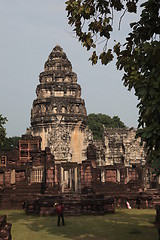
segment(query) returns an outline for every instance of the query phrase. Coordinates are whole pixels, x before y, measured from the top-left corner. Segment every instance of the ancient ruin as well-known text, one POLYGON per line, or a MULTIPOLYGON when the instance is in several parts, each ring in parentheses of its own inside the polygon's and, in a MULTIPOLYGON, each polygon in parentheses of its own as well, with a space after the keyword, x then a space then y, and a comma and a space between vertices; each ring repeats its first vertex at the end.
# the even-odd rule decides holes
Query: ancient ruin
POLYGON ((39 79, 40 83, 37 87, 36 91, 37 95, 37 99, 33 103, 33 107, 31 113, 31 131, 34 136, 41 136, 42 140, 42 149, 45 149, 45 147, 49 147, 51 150, 51 152, 54 156, 56 162, 76 162, 80 163, 84 160, 86 160, 86 154, 85 154, 88 142, 87 129, 86 130, 87 115, 84 101, 81 97, 81 88, 79 84, 77 84, 77 76, 72 70, 72 66, 66 55, 63 50, 60 46, 56 46, 52 51, 49 56, 44 66, 44 72, 40 73, 39 79))
POLYGON ((141 207, 153 207, 157 202, 159 198, 156 189, 158 185, 156 176, 152 172, 151 168, 146 163, 146 152, 144 146, 140 146, 140 140, 135 138, 136 130, 132 128, 130 129, 104 129, 103 141, 94 141, 91 132, 87 126, 87 115, 84 101, 81 97, 81 88, 77 81, 77 75, 72 70, 72 66, 66 55, 60 46, 56 46, 50 54, 44 66, 44 71, 40 74, 39 79, 40 83, 36 88, 37 97, 33 102, 33 106, 31 112, 31 125, 26 134, 24 134, 19 142, 19 147, 11 152, 2 151, 0 154, 0 208, 4 207, 11 208, 19 208, 24 207, 27 213, 49 214, 53 214, 53 203, 59 201, 64 201, 68 214, 101 213, 114 212, 114 206, 125 206, 126 200, 129 200, 132 206, 136 206, 137 196, 141 201, 141 207))

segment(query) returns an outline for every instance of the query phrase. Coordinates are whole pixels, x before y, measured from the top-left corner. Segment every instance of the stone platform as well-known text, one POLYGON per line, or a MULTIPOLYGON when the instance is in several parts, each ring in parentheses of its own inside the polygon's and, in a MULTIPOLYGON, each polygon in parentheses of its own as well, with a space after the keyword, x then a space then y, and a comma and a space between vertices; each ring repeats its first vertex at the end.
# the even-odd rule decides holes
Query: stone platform
POLYGON ((97 215, 101 215, 109 213, 114 213, 115 209, 114 204, 114 199, 111 197, 105 197, 104 195, 94 194, 87 195, 73 194, 67 194, 65 195, 44 195, 32 201, 28 201, 24 203, 24 208, 26 213, 29 214, 48 215, 52 215, 56 214, 54 204, 58 202, 59 203, 63 202, 63 203, 65 207, 65 215, 79 215, 88 214, 97 215))

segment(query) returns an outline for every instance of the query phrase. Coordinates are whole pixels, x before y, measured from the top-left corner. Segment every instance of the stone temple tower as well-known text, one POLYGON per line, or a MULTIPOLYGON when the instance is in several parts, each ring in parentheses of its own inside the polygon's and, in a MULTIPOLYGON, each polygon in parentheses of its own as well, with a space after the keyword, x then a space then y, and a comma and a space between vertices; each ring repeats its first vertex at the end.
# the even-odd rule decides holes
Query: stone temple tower
POLYGON ((56 46, 50 54, 44 66, 44 71, 40 73, 39 80, 40 84, 36 88, 37 99, 33 101, 33 106, 31 112, 31 131, 34 136, 40 136, 42 139, 42 150, 46 147, 50 147, 51 151, 55 158, 55 162, 75 162, 80 163, 84 160, 86 160, 86 151, 89 139, 89 132, 86 126, 87 118, 85 103, 81 96, 81 88, 79 84, 77 84, 77 75, 72 70, 72 66, 63 50, 60 46, 56 46))

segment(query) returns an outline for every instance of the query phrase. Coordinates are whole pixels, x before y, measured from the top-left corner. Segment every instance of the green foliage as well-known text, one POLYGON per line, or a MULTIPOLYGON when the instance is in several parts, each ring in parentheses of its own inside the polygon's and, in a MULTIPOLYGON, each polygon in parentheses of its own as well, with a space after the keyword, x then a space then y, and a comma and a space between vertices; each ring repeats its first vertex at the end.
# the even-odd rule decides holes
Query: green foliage
POLYGON ((160 43, 159 39, 160 35, 160 18, 159 14, 160 8, 160 1, 147 1, 141 5, 143 8, 139 21, 131 24, 132 31, 126 39, 126 42, 124 46, 122 46, 120 51, 117 55, 118 60, 117 63, 117 68, 121 70, 122 68, 125 72, 123 77, 124 85, 130 89, 134 88, 135 94, 139 100, 138 109, 139 107, 139 129, 137 132, 137 137, 140 136, 145 143, 147 148, 150 155, 150 161, 158 174, 160 170, 160 164, 156 161, 160 159, 160 59, 159 55, 160 49, 160 43))
POLYGON ((7 150, 11 150, 15 148, 16 146, 17 148, 19 143, 20 137, 16 136, 13 137, 5 138, 4 145, 2 149, 7 150))
POLYGON ((118 116, 114 116, 112 119, 109 115, 101 114, 102 113, 96 114, 93 113, 88 115, 88 126, 90 130, 91 130, 93 134, 93 138, 96 140, 98 140, 102 139, 103 133, 103 126, 107 127, 108 128, 125 128, 125 126, 123 122, 122 122, 118 116))
POLYGON ((138 109, 139 107, 139 124, 137 134, 146 144, 150 158, 150 162, 153 163, 155 170, 159 175, 160 171, 160 166, 159 162, 160 156, 160 59, 159 55, 160 51, 160 0, 144 0, 140 7, 141 13, 139 21, 130 24, 131 30, 124 44, 118 43, 111 49, 107 49, 107 45, 113 30, 113 19, 116 13, 123 10, 122 17, 127 10, 130 13, 136 13, 138 0, 127 0, 123 1, 119 0, 68 0, 66 3, 66 9, 68 13, 68 18, 70 26, 75 26, 74 30, 80 42, 89 50, 94 48, 93 54, 90 58, 92 64, 96 64, 100 60, 102 64, 107 65, 116 55, 117 59, 117 69, 124 71, 123 80, 124 84, 129 90, 134 89, 135 93, 139 100, 138 109), (98 43, 97 39, 104 43, 104 49, 98 56, 96 49, 98 43))
POLYGON ((6 125, 7 119, 7 118, 2 116, 2 114, 0 114, 0 150, 4 145, 4 144, 6 136, 6 129, 4 127, 5 123, 6 125))
POLYGON ((0 150, 11 150, 16 147, 18 146, 18 144, 20 137, 11 137, 7 138, 6 135, 6 129, 4 127, 5 123, 6 125, 7 119, 7 118, 2 116, 2 114, 0 114, 0 150))
POLYGON ((113 31, 113 11, 118 11, 118 12, 123 10, 127 11, 131 13, 136 13, 137 8, 136 4, 139 0, 128 0, 124 1, 118 0, 70 0, 66 2, 66 8, 68 15, 68 23, 72 26, 74 26, 74 30, 79 40, 83 45, 85 47, 89 50, 96 47, 97 39, 101 38, 101 41, 105 41, 105 45, 104 49, 107 51, 100 52, 99 57, 95 50, 90 58, 92 64, 96 64, 98 57, 103 65, 107 65, 113 58, 113 54, 111 49, 106 50, 107 44, 111 36, 111 32, 113 31))

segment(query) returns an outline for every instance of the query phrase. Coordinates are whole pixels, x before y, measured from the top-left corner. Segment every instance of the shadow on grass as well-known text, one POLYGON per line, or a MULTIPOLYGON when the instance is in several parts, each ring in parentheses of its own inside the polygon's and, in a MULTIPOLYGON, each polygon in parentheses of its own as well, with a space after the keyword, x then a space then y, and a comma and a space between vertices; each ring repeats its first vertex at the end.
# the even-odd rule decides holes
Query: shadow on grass
MULTIPOLYGON (((17 229, 24 229, 24 231, 29 231, 32 236, 33 232, 38 237, 33 239, 43 239, 39 236, 45 235, 45 240, 56 239, 56 240, 63 239, 67 239, 82 240, 86 239, 93 240, 97 239, 104 240, 122 240, 126 239, 135 240, 140 240, 144 238, 146 240, 157 240, 158 238, 157 230, 153 224, 155 216, 154 211, 144 210, 139 210, 135 209, 131 210, 121 209, 122 210, 117 210, 115 214, 108 215, 102 216, 87 216, 73 217, 65 216, 65 220, 66 226, 57 227, 57 217, 55 216, 44 217, 34 216, 27 215, 21 211, 8 211, 8 221, 18 226, 17 229)), ((15 237, 12 239, 16 239, 15 237)), ((16 232, 13 233, 16 234, 16 232)))

